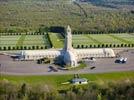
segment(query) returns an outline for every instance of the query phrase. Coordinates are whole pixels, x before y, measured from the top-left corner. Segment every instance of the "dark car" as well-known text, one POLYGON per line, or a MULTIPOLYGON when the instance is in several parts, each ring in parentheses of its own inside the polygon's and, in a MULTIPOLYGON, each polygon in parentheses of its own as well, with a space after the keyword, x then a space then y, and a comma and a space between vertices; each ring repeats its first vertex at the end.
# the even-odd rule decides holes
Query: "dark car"
POLYGON ((91 70, 97 67, 94 66, 90 68, 91 70))
POLYGON ((52 66, 49 66, 50 70, 56 72, 58 72, 58 69, 52 66))

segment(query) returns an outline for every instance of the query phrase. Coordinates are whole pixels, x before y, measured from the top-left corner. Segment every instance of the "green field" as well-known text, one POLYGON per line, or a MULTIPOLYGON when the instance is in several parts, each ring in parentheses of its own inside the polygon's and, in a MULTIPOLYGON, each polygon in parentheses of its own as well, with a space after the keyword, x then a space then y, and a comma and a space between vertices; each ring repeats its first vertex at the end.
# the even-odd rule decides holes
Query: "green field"
POLYGON ((123 33, 125 34, 109 34, 111 35, 107 34, 96 34, 82 35, 73 35, 73 44, 75 48, 77 45, 92 45, 107 44, 134 44, 134 40, 133 42, 134 38, 134 35, 127 34, 123 33))
MULTIPOLYGON (((11 76, 5 75, 1 75, 0 80, 6 80, 12 82, 16 84, 27 83, 35 85, 38 84, 48 84, 59 89, 68 88, 66 87, 71 85, 62 85, 62 83, 66 82, 73 78, 73 75, 69 74, 71 75, 48 75, 42 76, 44 75, 40 76, 15 76, 9 75, 11 76)), ((129 72, 129 71, 127 72, 114 72, 110 73, 96 74, 81 74, 80 77, 85 78, 86 78, 90 81, 88 82, 95 82, 99 84, 104 84, 106 82, 117 82, 115 81, 119 82, 117 81, 127 80, 134 81, 134 73, 133 71, 129 72)))
POLYGON ((51 41, 54 48, 62 48, 64 43, 64 39, 61 34, 57 33, 49 33, 50 41, 51 41))
MULTIPOLYGON (((77 48, 78 45, 86 45, 84 46, 88 45, 86 46, 93 45, 108 44, 114 44, 118 45, 125 44, 134 44, 134 35, 129 34, 125 33, 121 33, 123 34, 90 34, 86 35, 88 34, 78 35, 73 35, 73 47, 76 48, 77 48)), ((52 42, 54 48, 62 48, 64 44, 64 42, 62 41, 64 41, 62 36, 59 35, 61 34, 55 33, 50 33, 50 38, 52 42)))
POLYGON ((4 47, 8 48, 10 45, 11 48, 22 47, 20 46, 27 47, 31 47, 32 49, 32 46, 36 46, 43 47, 47 46, 47 48, 50 48, 50 45, 48 40, 46 36, 44 35, 16 35, 14 36, 0 36, 0 46, 3 50, 4 47))
MULTIPOLYGON (((78 44, 80 46, 84 45, 82 46, 86 47, 84 46, 90 47, 88 46, 92 45, 92 48, 95 44, 97 48, 98 45, 111 45, 109 44, 115 45, 128 44, 126 45, 130 44, 134 44, 134 35, 129 34, 125 33, 121 33, 123 34, 85 34, 77 35, 73 35, 73 47, 76 48, 77 48, 78 44)), ((14 47, 21 46, 25 47, 24 46, 28 47, 37 46, 43 47, 47 46, 47 48, 51 48, 50 43, 47 36, 45 35, 17 35, 15 36, 0 36, 0 47, 2 48, 11 46, 11 48, 14 47)), ((64 44, 64 39, 62 35, 58 33, 48 33, 50 40, 52 44, 53 48, 63 48, 64 44)))
POLYGON ((20 36, 0 36, 0 45, 1 47, 6 46, 15 46, 17 44, 17 40, 18 40, 20 36))

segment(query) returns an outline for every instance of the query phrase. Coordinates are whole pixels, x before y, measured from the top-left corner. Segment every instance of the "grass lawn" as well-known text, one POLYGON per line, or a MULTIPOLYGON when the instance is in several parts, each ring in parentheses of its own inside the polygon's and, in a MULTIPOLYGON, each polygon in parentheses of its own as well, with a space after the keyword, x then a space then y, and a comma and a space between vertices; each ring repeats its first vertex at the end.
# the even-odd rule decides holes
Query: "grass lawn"
POLYGON ((82 35, 79 35, 81 38, 82 39, 78 38, 77 39, 78 35, 77 38, 75 34, 74 36, 73 34, 73 37, 76 37, 76 38, 72 41, 74 41, 73 44, 74 42, 74 45, 76 40, 78 45, 79 43, 85 45, 98 44, 122 44, 122 43, 126 44, 124 43, 129 44, 134 43, 134 36, 130 35, 131 34, 127 34, 123 33, 125 34, 94 34, 84 35, 86 34, 82 35), (78 42, 78 40, 80 40, 82 41, 78 42), (86 38, 82 38, 83 37, 88 37, 86 38), (86 44, 85 41, 88 41, 86 44))
POLYGON ((23 46, 34 46, 32 45, 37 46, 46 46, 50 47, 50 45, 46 38, 42 35, 27 35, 23 44, 23 46))
POLYGON ((114 34, 111 36, 115 37, 121 41, 122 41, 126 43, 131 43, 129 44, 134 43, 134 35, 128 34, 124 34, 126 33, 122 34, 114 34))
POLYGON ((62 34, 56 33, 49 33, 49 36, 54 48, 63 48, 64 42, 64 40, 62 36, 60 35, 62 34))
MULTIPOLYGON (((73 78, 73 75, 69 74, 71 75, 48 75, 42 76, 44 75, 40 76, 18 76, 2 75, 2 77, 0 77, 0 80, 7 80, 16 84, 27 83, 34 85, 39 84, 46 84, 51 85, 56 88, 59 89, 66 88, 71 85, 62 85, 61 83, 67 82, 69 80, 73 78)), ((110 81, 114 82, 127 80, 129 79, 130 81, 134 81, 134 73, 133 71, 129 71, 127 72, 113 72, 109 73, 95 74, 80 74, 80 77, 85 78, 87 78, 89 81, 98 83, 99 84, 107 82, 112 82, 110 81)))
POLYGON ((89 36, 96 40, 100 42, 102 44, 107 44, 105 43, 109 44, 112 43, 116 44, 120 44, 123 43, 123 42, 119 40, 109 36, 108 34, 99 34, 101 35, 96 34, 95 35, 91 35, 89 36))
POLYGON ((10 46, 12 49, 12 47, 25 46, 43 46, 41 47, 48 46, 46 47, 50 48, 50 44, 48 40, 46 39, 48 38, 43 35, 16 35, 14 36, 1 36, 0 39, 0 46, 1 48, 10 46))
POLYGON ((15 46, 17 44, 17 40, 21 37, 19 36, 0 36, 0 44, 1 48, 3 46, 15 46))
MULTIPOLYGON (((91 45, 106 44, 133 44, 134 42, 134 36, 126 33, 121 33, 123 34, 89 34, 77 35, 73 35, 73 45, 76 49, 77 45, 91 45)), ((63 46, 63 38, 61 38, 57 35, 61 35, 57 33, 53 34, 55 33, 50 33, 50 37, 53 45, 55 49, 56 48, 62 48, 63 46)))
POLYGON ((16 46, 22 46, 24 41, 25 41, 25 39, 26 35, 21 35, 19 39, 17 41, 16 46))
MULTIPOLYGON (((134 35, 132 35, 125 33, 121 33, 123 34, 89 34, 77 35, 73 35, 73 45, 75 49, 77 46, 78 45, 82 45, 87 46, 92 45, 109 44, 134 44, 134 35)), ((2 47, 6 46, 6 47, 10 46, 12 47, 19 46, 44 46, 42 47, 47 46, 49 48, 51 47, 49 41, 48 41, 46 36, 44 35, 26 35, 26 36, 24 35, 20 36, 22 35, 17 35, 15 36, 1 36, 0 39, 0 47, 4 48, 2 47)), ((51 41, 54 48, 63 48, 64 44, 64 39, 61 34, 57 33, 49 33, 49 36, 51 41)))

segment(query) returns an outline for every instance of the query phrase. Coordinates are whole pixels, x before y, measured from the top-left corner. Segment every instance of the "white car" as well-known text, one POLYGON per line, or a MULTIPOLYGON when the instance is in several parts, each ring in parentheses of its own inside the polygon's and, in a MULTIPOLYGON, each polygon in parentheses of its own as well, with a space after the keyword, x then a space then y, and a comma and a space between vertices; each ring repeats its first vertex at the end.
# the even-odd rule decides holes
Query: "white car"
POLYGON ((127 59, 128 58, 124 58, 122 57, 117 59, 116 58, 115 63, 126 63, 127 59))

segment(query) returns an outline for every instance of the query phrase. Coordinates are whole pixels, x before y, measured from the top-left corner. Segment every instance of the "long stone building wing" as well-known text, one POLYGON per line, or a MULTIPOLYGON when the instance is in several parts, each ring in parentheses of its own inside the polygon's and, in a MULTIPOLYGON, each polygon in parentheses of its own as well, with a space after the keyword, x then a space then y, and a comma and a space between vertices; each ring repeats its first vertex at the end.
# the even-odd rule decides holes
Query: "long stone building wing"
POLYGON ((21 57, 23 61, 23 59, 26 60, 35 60, 43 58, 55 58, 61 55, 62 55, 62 51, 60 50, 55 50, 49 49, 51 50, 26 50, 21 52, 21 57))
POLYGON ((112 49, 108 48, 103 48, 105 49, 74 49, 76 57, 79 59, 93 57, 115 57, 114 51, 112 49))

